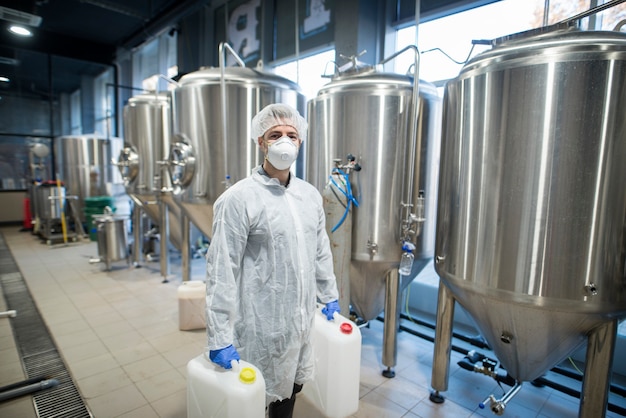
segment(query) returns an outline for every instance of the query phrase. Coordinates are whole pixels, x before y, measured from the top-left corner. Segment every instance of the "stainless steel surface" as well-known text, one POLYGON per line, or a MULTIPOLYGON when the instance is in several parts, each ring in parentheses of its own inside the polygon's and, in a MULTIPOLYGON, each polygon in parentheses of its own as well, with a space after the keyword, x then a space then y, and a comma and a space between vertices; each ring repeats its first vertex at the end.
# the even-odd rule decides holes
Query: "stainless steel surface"
POLYGON ((436 391, 447 391, 448 387, 450 363, 450 355, 452 347, 453 326, 455 306, 455 301, 452 293, 445 284, 440 282, 438 290, 438 295, 436 319, 436 327, 434 345, 433 361, 431 386, 436 391))
POLYGON ((132 250, 133 262, 137 267, 143 262, 142 245, 144 230, 142 219, 143 217, 142 211, 135 208, 132 215, 133 243, 132 250))
MULTIPOLYGON (((168 158, 171 142, 171 109, 169 93, 160 93, 150 94, 146 93, 131 97, 124 109, 124 149, 120 152, 117 164, 123 179, 126 190, 135 204, 140 206, 151 219, 162 228, 163 219, 160 213, 165 202, 173 203, 173 199, 162 199, 162 194, 171 194, 171 181, 164 164, 168 158)), ((180 251, 182 243, 182 232, 179 226, 180 222, 180 210, 174 203, 172 207, 164 208, 168 214, 169 234, 162 234, 180 251)))
POLYGON ((384 343, 383 345, 382 360, 383 365, 390 369, 396 366, 397 356, 397 332, 399 324, 400 313, 398 308, 397 308, 400 296, 400 276, 397 269, 390 269, 385 278, 386 287, 385 290, 385 303, 384 307, 385 315, 385 322, 383 339, 384 343))
MULTIPOLYGON (((340 191, 334 184, 330 183, 321 191, 326 218, 326 231, 328 235, 333 259, 333 269, 336 279, 337 287, 339 295, 339 302, 340 310, 346 317, 350 316, 350 276, 352 221, 353 208, 345 215, 346 207, 345 209, 340 191), (335 232, 331 231, 336 227, 335 232)), ((340 184, 342 176, 334 174, 335 180, 340 184)))
POLYGON ((35 198, 36 200, 35 205, 36 211, 35 216, 42 220, 60 220, 64 211, 61 209, 61 203, 65 204, 65 187, 59 187, 55 184, 42 184, 34 187, 35 198))
MULTIPOLYGON (((189 244, 182 247, 182 261, 181 265, 182 273, 182 280, 185 282, 191 280, 191 257, 189 244)), ((189 242, 190 236, 190 230, 191 226, 188 217, 182 213, 182 236, 185 243, 189 242)))
POLYGON ((129 251, 127 241, 127 235, 126 226, 127 218, 119 216, 104 214, 106 215, 94 215, 94 221, 97 227, 98 251, 101 260, 105 260, 106 270, 110 270, 113 262, 124 260, 129 264, 129 251))
MULTIPOLYGON (((319 91, 318 96, 309 102, 308 118, 309 124, 309 138, 306 142, 306 179, 321 190, 326 184, 336 159, 342 160, 351 153, 363 169, 351 175, 352 188, 360 206, 353 211, 352 247, 350 279, 351 302, 358 315, 367 320, 376 317, 384 308, 385 277, 390 270, 398 267, 401 256, 401 226, 405 209, 402 204, 412 204, 412 210, 417 207, 419 194, 423 191, 427 219, 418 235, 413 237, 417 248, 415 259, 431 258, 434 250, 434 242, 441 101, 432 85, 421 82, 419 86, 419 118, 416 138, 410 138, 412 108, 413 78, 408 76, 370 72, 336 77, 319 91), (409 183, 413 185, 410 195, 414 197, 410 202, 405 200, 409 183), (409 149, 415 144, 415 160, 411 161, 409 149), (414 165, 413 179, 406 175, 414 165)), ((403 277, 400 285, 403 290, 413 277, 403 277)))
POLYGON ((129 166, 120 166, 128 194, 155 195, 160 192, 161 186, 167 188, 171 186, 169 176, 161 176, 161 167, 157 162, 166 160, 169 152, 171 133, 171 113, 169 96, 167 93, 141 94, 130 98, 123 111, 125 148, 129 148, 137 156, 129 166), (134 165, 137 169, 133 170, 134 165), (134 172, 134 176, 130 175, 134 172))
POLYGON ((626 34, 567 30, 504 42, 471 60, 462 70, 458 77, 447 84, 445 94, 436 248, 436 270, 455 297, 474 319, 505 369, 518 381, 532 381, 575 349, 591 330, 609 320, 626 316, 626 192, 625 185, 626 125, 626 34))
MULTIPOLYGON (((160 250, 160 259, 159 257, 161 275, 165 281, 170 274, 169 255, 167 242, 168 240, 163 237, 171 237, 170 232, 170 222, 169 218, 170 214, 168 207, 162 200, 158 206, 160 210, 159 228, 160 228, 159 232, 161 235, 161 239, 159 240, 160 250)), ((179 248, 182 248, 184 242, 183 239, 182 230, 179 243, 179 248)), ((173 221, 180 222, 180 216, 173 221)))
POLYGON ((83 223, 86 219, 84 212, 84 199, 88 197, 103 196, 113 196, 116 200, 116 206, 122 206, 121 198, 125 195, 123 188, 123 182, 118 169, 113 166, 111 160, 118 155, 123 145, 122 138, 107 138, 96 135, 77 135, 75 136, 61 136, 54 139, 54 150, 56 171, 64 185, 68 196, 78 196, 77 205, 78 215, 83 223))
POLYGON ((219 195, 230 185, 248 176, 253 168, 262 162, 262 155, 256 142, 251 140, 250 123, 254 115, 267 105, 278 102, 290 104, 304 114, 304 98, 296 84, 279 76, 247 68, 229 67, 225 68, 209 68, 190 73, 182 77, 177 88, 173 91, 174 131, 178 144, 174 144, 170 153, 170 172, 175 191, 175 200, 190 219, 206 236, 211 236, 212 218, 212 205, 219 195), (222 98, 222 87, 226 90, 222 98), (227 103, 222 107, 224 97, 227 103))

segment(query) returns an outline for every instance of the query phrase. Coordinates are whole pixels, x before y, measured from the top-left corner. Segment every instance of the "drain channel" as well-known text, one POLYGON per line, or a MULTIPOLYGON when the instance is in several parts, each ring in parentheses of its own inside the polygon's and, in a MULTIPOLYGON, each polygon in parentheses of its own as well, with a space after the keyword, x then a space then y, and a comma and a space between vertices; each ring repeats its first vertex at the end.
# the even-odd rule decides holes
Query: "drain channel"
POLYGON ((42 376, 59 380, 58 386, 33 394, 33 400, 38 417, 43 418, 89 418, 93 417, 84 402, 77 389, 35 304, 23 278, 6 244, 4 236, 0 233, 0 284, 6 301, 7 309, 17 311, 17 316, 11 319, 11 325, 27 378, 42 376))

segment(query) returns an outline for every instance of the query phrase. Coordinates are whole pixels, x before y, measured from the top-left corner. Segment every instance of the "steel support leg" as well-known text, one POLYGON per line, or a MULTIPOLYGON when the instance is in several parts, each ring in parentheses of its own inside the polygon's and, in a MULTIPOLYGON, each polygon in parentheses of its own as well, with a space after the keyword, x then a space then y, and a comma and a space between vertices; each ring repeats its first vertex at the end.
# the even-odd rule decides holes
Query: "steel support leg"
POLYGON ((167 205, 162 199, 159 202, 160 223, 159 227, 160 237, 159 243, 160 247, 160 271, 164 282, 167 282, 167 279, 170 274, 169 263, 169 256, 168 243, 170 234, 169 231, 169 210, 167 205))
POLYGON ((182 257, 182 281, 189 281, 191 277, 191 262, 190 264, 191 256, 190 229, 190 223, 189 219, 186 215, 182 214, 181 216, 182 228, 182 241, 181 245, 182 257))
POLYGON ((439 286, 435 336, 434 347, 432 375, 432 386, 434 390, 429 399, 436 403, 441 403, 445 400, 438 392, 448 390, 451 347, 455 301, 450 289, 440 280, 439 286))
POLYGON ((604 418, 606 414, 611 377, 612 366, 616 340, 618 324, 617 318, 592 330, 588 337, 588 342, 586 354, 586 363, 579 410, 579 418, 604 418))
POLYGON ((133 263, 135 266, 139 266, 143 260, 142 259, 143 228, 142 217, 142 210, 140 206, 135 203, 133 209, 133 250, 133 263))
POLYGON ((395 371, 391 368, 395 367, 397 359, 397 337, 399 321, 399 311, 398 306, 400 294, 400 276, 397 269, 393 269, 386 275, 385 316, 383 335, 383 342, 382 363, 388 368, 381 373, 386 377, 391 378, 395 376, 395 371))

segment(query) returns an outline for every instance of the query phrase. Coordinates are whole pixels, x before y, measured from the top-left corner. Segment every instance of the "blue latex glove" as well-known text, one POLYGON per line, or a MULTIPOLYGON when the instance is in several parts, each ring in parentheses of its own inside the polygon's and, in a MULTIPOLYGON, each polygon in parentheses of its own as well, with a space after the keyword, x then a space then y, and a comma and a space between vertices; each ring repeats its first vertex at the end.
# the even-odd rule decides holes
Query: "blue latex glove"
POLYGON ((224 348, 216 350, 210 350, 209 356, 211 361, 226 369, 232 369, 231 361, 233 360, 240 361, 240 356, 235 348, 232 344, 224 348))
POLYGON ((340 313, 340 307, 337 299, 333 301, 327 303, 325 308, 322 309, 322 313, 326 315, 328 321, 330 321, 334 319, 334 313, 340 313))

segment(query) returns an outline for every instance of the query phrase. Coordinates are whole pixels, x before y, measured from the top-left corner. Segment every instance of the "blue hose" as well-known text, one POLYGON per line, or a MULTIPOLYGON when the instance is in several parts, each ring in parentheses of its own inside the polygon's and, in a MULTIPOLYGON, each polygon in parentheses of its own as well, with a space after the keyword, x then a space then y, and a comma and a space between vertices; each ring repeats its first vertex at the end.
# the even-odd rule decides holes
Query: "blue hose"
POLYGON ((352 193, 348 175, 339 168, 334 168, 329 178, 333 185, 346 196, 347 200, 346 208, 341 218, 337 224, 331 229, 331 233, 338 229, 342 224, 345 220, 349 212, 351 205, 354 204, 357 208, 359 205, 357 200, 352 193), (346 190, 343 190, 339 184, 335 181, 332 174, 338 173, 343 176, 345 182, 345 186, 346 190))

